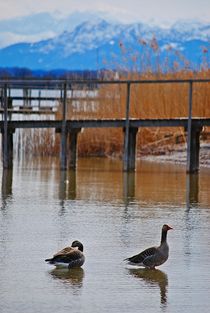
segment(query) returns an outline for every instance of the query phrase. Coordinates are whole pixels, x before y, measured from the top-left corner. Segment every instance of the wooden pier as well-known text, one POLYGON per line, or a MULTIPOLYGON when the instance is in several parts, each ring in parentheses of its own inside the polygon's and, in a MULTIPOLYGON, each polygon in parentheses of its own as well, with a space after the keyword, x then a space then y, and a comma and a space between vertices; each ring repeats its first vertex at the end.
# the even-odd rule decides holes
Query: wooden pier
POLYGON ((187 164, 186 171, 189 173, 196 173, 199 169, 200 134, 204 126, 210 126, 210 118, 202 117, 192 117, 193 97, 193 85, 197 83, 205 84, 210 82, 210 79, 184 80, 137 80, 133 81, 129 80, 123 81, 101 81, 97 80, 93 81, 88 80, 84 81, 54 80, 22 80, 14 79, 12 80, 0 80, 0 88, 1 92, 0 99, 1 105, 0 112, 3 118, 0 122, 0 126, 2 137, 2 155, 4 168, 11 168, 13 161, 13 135, 16 129, 21 128, 53 128, 61 137, 61 148, 60 153, 61 165, 61 169, 72 168, 76 168, 77 154, 77 138, 82 128, 121 128, 124 134, 123 170, 127 172, 135 170, 136 152, 136 136, 139 128, 146 127, 183 127, 187 134, 187 164), (170 119, 134 119, 130 117, 130 96, 132 84, 167 84, 172 83, 188 84, 189 88, 188 99, 188 117, 182 117, 170 119), (73 120, 67 118, 68 93, 71 89, 72 85, 87 86, 95 88, 99 88, 100 84, 121 84, 126 85, 127 91, 125 117, 118 119, 82 119, 73 120), (54 114, 57 106, 43 106, 42 101, 51 103, 56 101, 62 103, 62 117, 58 120, 46 119, 46 114, 54 114), (55 90, 59 91, 59 95, 46 97, 41 94, 41 90, 55 90), (23 90, 23 96, 15 96, 11 95, 11 90, 23 90), (35 113, 40 119, 23 119, 26 114, 33 116, 35 113), (17 108, 14 104, 18 99, 23 104, 17 108), (38 96, 32 96, 32 90, 38 90, 38 96), (37 108, 31 105, 32 101, 37 101, 37 108), (22 120, 13 117, 22 116, 22 120))

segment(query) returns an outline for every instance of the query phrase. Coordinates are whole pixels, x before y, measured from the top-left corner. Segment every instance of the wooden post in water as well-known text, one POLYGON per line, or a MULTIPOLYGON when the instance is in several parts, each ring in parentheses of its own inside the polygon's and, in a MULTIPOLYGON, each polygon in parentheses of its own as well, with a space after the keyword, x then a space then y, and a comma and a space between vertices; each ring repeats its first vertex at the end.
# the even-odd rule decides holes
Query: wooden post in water
POLYGON ((8 120, 11 120, 12 116, 12 112, 11 111, 13 105, 13 101, 11 97, 9 97, 11 96, 7 97, 7 108, 11 110, 9 111, 8 114, 8 120))
POLYGON ((192 122, 192 111, 193 91, 193 83, 191 80, 189 83, 189 90, 188 111, 188 116, 187 137, 187 173, 194 173, 198 171, 199 169, 199 161, 200 141, 200 133, 202 129, 202 127, 193 125, 192 122))
POLYGON ((192 121, 192 103, 193 85, 191 80, 189 84, 188 99, 188 118, 187 135, 187 172, 191 173, 191 139, 192 135, 191 131, 192 121))
POLYGON ((13 132, 15 132, 11 130, 7 130, 6 136, 3 130, 2 136, 3 135, 2 147, 3 153, 3 168, 7 169, 12 168, 13 164, 13 132))
POLYGON ((187 174, 186 177, 186 203, 188 208, 189 208, 194 204, 198 203, 199 199, 199 177, 198 173, 193 173, 195 174, 187 174))
POLYGON ((202 130, 202 127, 194 126, 192 123, 190 133, 190 135, 188 130, 188 134, 190 137, 190 143, 188 143, 189 146, 187 162, 187 173, 195 173, 199 171, 199 161, 200 143, 200 134, 202 130))
POLYGON ((62 119, 61 138, 61 149, 60 154, 61 164, 61 170, 63 170, 67 169, 67 133, 66 124, 67 106, 67 85, 65 82, 63 90, 62 107, 62 119))
POLYGON ((5 84, 3 92, 3 98, 4 118, 4 126, 2 134, 3 136, 2 142, 3 160, 3 166, 4 168, 8 168, 8 147, 7 142, 8 136, 7 138, 8 130, 8 119, 7 121, 8 115, 7 98, 7 85, 5 84))
POLYGON ((126 164, 124 161, 124 171, 135 171, 136 150, 136 135, 138 131, 138 128, 136 127, 129 127, 128 132, 128 137, 126 140, 126 129, 125 127, 124 134, 125 132, 124 141, 124 149, 126 152, 126 164), (126 141, 128 141, 128 145, 126 149, 126 141))
POLYGON ((3 113, 4 121, 4 128, 1 130, 2 134, 2 148, 3 154, 2 152, 3 160, 3 169, 12 168, 13 162, 13 131, 8 129, 8 104, 7 89, 7 85, 5 84, 3 92, 3 99, 4 115, 3 113))
POLYGON ((77 143, 78 133, 82 130, 79 128, 77 129, 71 129, 69 133, 69 167, 70 169, 74 169, 76 168, 77 156, 77 143))
POLYGON ((126 86, 127 86, 127 90, 126 105, 126 122, 124 132, 124 147, 123 164, 123 170, 125 171, 129 171, 129 164, 128 166, 129 160, 128 161, 129 155, 129 123, 130 105, 130 83, 128 82, 126 86))
POLYGON ((129 81, 127 84, 127 89, 126 108, 126 122, 124 130, 124 147, 123 166, 123 170, 128 172, 131 171, 135 171, 135 164, 136 144, 136 135, 138 131, 138 127, 130 127, 130 89, 131 85, 129 81))
POLYGON ((1 188, 2 196, 3 200, 6 200, 8 196, 10 196, 12 193, 12 184, 13 174, 13 170, 12 168, 10 169, 3 169, 2 178, 2 183, 1 188))
POLYGON ((123 175, 123 196, 125 204, 128 205, 130 201, 132 201, 134 199, 135 195, 135 173, 133 172, 124 172, 123 175))

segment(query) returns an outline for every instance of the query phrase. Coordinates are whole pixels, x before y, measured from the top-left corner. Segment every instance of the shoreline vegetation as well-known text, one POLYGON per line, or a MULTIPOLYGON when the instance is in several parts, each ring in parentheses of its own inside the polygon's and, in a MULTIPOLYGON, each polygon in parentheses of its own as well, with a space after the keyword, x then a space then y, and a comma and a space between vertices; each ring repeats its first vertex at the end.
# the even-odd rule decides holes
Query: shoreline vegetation
MULTIPOLYGON (((125 48, 121 42, 120 46, 125 65, 124 69, 115 67, 117 70, 104 71, 103 74, 108 80, 117 79, 121 80, 128 79, 132 80, 183 79, 201 79, 210 78, 209 57, 209 52, 207 48, 203 47, 203 59, 199 70, 194 71, 188 61, 184 59, 180 53, 175 51, 176 59, 171 65, 166 56, 164 65, 159 63, 159 47, 154 37, 150 42, 140 41, 140 45, 145 47, 144 52, 140 55, 134 51, 125 48), (125 67, 132 62, 132 67, 127 68, 125 67), (145 69, 140 73, 139 68, 145 69)), ((189 86, 185 83, 170 83, 166 84, 135 84, 131 86, 130 103, 130 118, 173 118, 188 117, 188 96, 189 86)), ((111 85, 105 84, 97 88, 97 99, 94 100, 88 93, 83 101, 67 99, 67 119, 82 119, 121 118, 125 118, 126 98, 126 86, 115 84, 111 85)), ((187 137, 183 128, 167 128, 140 128, 137 135, 137 157, 141 157, 145 158, 150 156, 154 159, 168 158, 169 155, 176 154, 180 149, 185 151, 187 137)), ((123 149, 123 133, 122 129, 86 129, 81 131, 78 137, 78 157, 84 157, 93 156, 121 158, 123 149)), ((58 155, 60 150, 60 135, 54 134, 49 130, 37 130, 32 132, 28 131, 24 132, 25 140, 25 152, 31 152, 35 155, 58 155)), ((197 83, 193 85, 193 104, 192 117, 210 117, 210 83, 197 83)), ((206 127, 201 134, 202 138, 206 144, 210 144, 210 128, 206 127)), ((61 119, 61 110, 62 106, 60 103, 55 119, 61 119)), ((204 148, 204 155, 209 149, 204 148)))

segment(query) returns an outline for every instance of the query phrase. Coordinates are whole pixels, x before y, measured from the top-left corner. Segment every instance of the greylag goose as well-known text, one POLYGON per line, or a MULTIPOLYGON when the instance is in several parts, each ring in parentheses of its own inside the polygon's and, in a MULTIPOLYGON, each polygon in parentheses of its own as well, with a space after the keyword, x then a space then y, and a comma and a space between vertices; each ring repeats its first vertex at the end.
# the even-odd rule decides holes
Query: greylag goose
POLYGON ((145 250, 138 254, 131 257, 124 259, 129 262, 128 263, 128 264, 146 267, 147 268, 151 268, 151 269, 161 265, 167 261, 169 254, 169 247, 167 243, 167 231, 173 229, 173 228, 165 224, 164 224, 162 228, 161 241, 160 246, 156 247, 152 247, 145 250))
POLYGON ((73 241, 71 247, 67 247, 59 251, 55 254, 54 254, 52 258, 46 259, 45 260, 45 261, 58 267, 58 266, 71 268, 80 267, 84 264, 85 260, 85 257, 83 253, 83 244, 80 242, 76 240, 77 241, 73 241))

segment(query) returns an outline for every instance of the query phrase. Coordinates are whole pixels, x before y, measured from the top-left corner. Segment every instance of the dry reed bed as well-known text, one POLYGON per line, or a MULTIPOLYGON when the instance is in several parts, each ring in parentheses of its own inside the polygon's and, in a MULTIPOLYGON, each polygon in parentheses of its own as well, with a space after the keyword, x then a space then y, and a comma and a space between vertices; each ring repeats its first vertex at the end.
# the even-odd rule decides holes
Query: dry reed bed
MULTIPOLYGON (((165 84, 131 84, 130 109, 130 118, 163 118, 188 117, 188 95, 189 85, 186 83, 169 83, 165 84)), ((67 119, 92 119, 115 118, 125 118, 126 100, 126 86, 122 84, 116 85, 117 84, 109 85, 105 84, 99 86, 97 98, 95 99, 88 95, 88 89, 84 100, 73 101, 68 98, 67 105, 67 119)), ((78 156, 116 156, 121 157, 123 146, 123 133, 122 129, 103 129, 85 129, 79 134, 78 141, 78 156)), ((143 128, 139 130, 137 138, 137 154, 165 153, 173 149, 173 144, 186 141, 183 128, 143 128)), ((34 154, 49 155, 55 155, 59 153, 60 135, 56 135, 50 130, 38 130, 26 135, 31 138, 25 141, 30 142, 27 149, 34 154)), ((210 117, 210 83, 195 83, 193 86, 193 117, 210 117)), ((205 70, 195 73, 183 70, 176 73, 169 73, 165 74, 161 73, 155 74, 148 72, 140 76, 133 73, 126 77, 130 79, 176 79, 205 78, 210 77, 210 70, 205 70)), ((62 119, 62 104, 60 104, 56 119, 62 119)))
MULTIPOLYGON (((130 109, 130 118, 163 118, 188 117, 188 92, 189 88, 188 84, 172 83, 166 84, 136 84, 131 86, 130 109)), ((68 117, 74 119, 87 118, 124 118, 126 105, 126 85, 102 85, 99 90, 99 96, 102 100, 96 103, 93 110, 89 107, 84 114, 81 102, 81 111, 74 111, 69 102, 68 117)), ((121 129, 87 129, 80 134, 78 151, 80 156, 87 155, 116 155, 121 156, 123 144, 123 133, 121 129)), ((137 144, 138 154, 157 153, 165 153, 163 152, 172 149, 171 144, 185 141, 185 136, 183 128, 143 128, 138 131, 137 144)), ((195 83, 193 89, 193 116, 210 117, 210 83, 195 83)), ((159 75, 159 79, 194 78, 193 73, 184 72, 173 74, 159 75)), ((206 78, 206 73, 204 70, 203 73, 199 73, 198 78, 206 78)), ((147 77, 141 76, 142 79, 148 78, 155 79, 156 77, 151 74, 149 78, 147 73, 147 77)), ((137 80, 140 77, 130 77, 137 80)))

